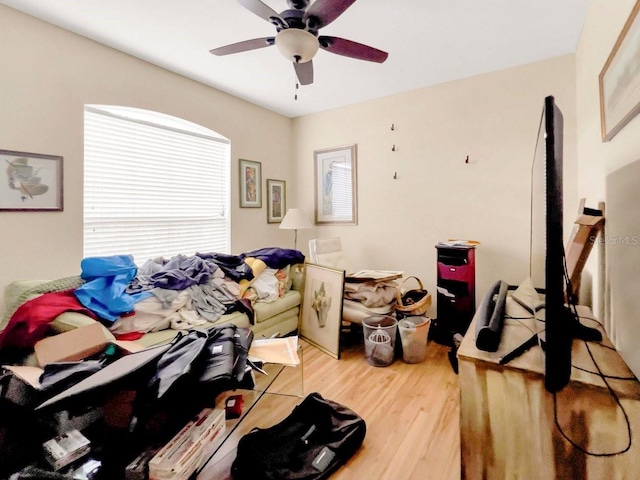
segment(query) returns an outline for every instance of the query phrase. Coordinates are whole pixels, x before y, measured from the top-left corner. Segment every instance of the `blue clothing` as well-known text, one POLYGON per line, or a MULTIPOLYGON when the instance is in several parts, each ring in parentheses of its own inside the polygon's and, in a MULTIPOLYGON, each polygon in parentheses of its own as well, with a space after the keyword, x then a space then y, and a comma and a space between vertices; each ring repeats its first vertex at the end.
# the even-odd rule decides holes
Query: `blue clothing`
POLYGON ((284 268, 288 265, 304 263, 305 257, 300 251, 292 249, 287 249, 276 247, 266 247, 241 254, 242 258, 257 258, 263 261, 268 267, 278 269, 284 268))
POLYGON ((101 318, 113 322, 121 315, 134 311, 135 298, 125 292, 125 289, 137 273, 137 268, 131 255, 117 255, 102 257, 88 257, 82 260, 81 265, 82 271, 81 278, 87 282, 75 290, 74 294, 80 303, 101 318))
POLYGON ((245 261, 246 258, 256 258, 262 260, 268 267, 278 269, 283 268, 291 264, 304 263, 305 257, 300 251, 275 247, 266 247, 237 255, 217 253, 196 253, 196 256, 215 262, 224 272, 227 277, 238 282, 243 279, 252 280, 254 276, 252 269, 245 261))

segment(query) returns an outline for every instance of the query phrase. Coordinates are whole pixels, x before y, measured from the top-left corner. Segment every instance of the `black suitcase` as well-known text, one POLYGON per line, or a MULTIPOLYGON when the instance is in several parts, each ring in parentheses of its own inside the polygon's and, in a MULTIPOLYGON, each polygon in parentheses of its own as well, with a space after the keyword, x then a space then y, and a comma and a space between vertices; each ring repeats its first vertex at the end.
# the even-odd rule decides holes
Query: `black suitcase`
POLYGON ((298 480, 325 479, 346 462, 360 447, 366 434, 366 425, 364 420, 350 409, 333 401, 325 399, 318 393, 311 393, 280 423, 265 429, 255 429, 241 438, 238 445, 237 454, 232 466, 232 477, 237 480, 258 480, 267 479, 298 480))

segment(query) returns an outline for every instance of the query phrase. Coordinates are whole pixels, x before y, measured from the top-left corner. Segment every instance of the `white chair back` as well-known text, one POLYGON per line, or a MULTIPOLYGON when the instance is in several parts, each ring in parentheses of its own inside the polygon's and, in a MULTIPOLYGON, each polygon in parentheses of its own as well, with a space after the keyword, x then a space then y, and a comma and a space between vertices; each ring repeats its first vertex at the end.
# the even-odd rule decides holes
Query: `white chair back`
POLYGON ((342 249, 340 237, 332 237, 330 238, 325 238, 313 239, 309 241, 309 259, 311 263, 331 267, 343 269, 347 270, 347 262, 346 257, 342 249))

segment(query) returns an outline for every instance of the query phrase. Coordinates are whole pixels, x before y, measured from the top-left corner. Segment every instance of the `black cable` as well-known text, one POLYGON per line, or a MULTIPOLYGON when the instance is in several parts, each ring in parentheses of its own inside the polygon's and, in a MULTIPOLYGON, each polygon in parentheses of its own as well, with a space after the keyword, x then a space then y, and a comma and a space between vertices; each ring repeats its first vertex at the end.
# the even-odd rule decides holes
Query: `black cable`
MULTIPOLYGON (((607 376, 603 374, 591 350, 587 341, 583 341, 593 363, 597 370, 597 375, 601 378, 610 394, 613 399, 620 409, 624 417, 627 431, 628 441, 627 445, 621 450, 614 452, 608 452, 600 453, 592 452, 579 445, 566 434, 562 428, 558 420, 557 393, 553 392, 554 417, 554 421, 559 432, 566 441, 583 454, 595 457, 610 457, 619 455, 625 453, 631 448, 632 442, 632 431, 629 417, 618 396, 609 383, 607 376)), ((572 292, 570 279, 568 273, 566 261, 566 257, 563 252, 564 277, 566 281, 566 291, 568 296, 572 292)), ((570 310, 576 322, 579 322, 580 317, 575 304, 570 302, 570 310)))
MULTIPOLYGON (((637 378, 634 376, 628 377, 624 377, 612 375, 609 375, 605 374, 604 377, 612 380, 631 381, 637 381, 637 378)), ((578 370, 582 371, 586 373, 595 375, 599 375, 599 372, 586 369, 587 368, 580 367, 572 363, 572 367, 578 370)))
POLYGON ((604 327, 603 323, 597 319, 593 317, 587 316, 581 316, 576 313, 579 319, 589 320, 592 321, 598 325, 602 327, 604 327))
POLYGON ((587 455, 595 457, 610 457, 619 455, 625 453, 631 448, 632 442, 632 432, 629 417, 618 396, 602 373, 599 366, 595 360, 586 340, 585 345, 594 364, 599 373, 598 374, 605 384, 612 397, 624 416, 627 432, 628 441, 626 446, 619 451, 598 453, 589 451, 572 440, 563 430, 559 422, 557 414, 557 396, 556 392, 553 393, 554 411, 554 419, 556 426, 563 438, 569 442, 574 448, 587 455))

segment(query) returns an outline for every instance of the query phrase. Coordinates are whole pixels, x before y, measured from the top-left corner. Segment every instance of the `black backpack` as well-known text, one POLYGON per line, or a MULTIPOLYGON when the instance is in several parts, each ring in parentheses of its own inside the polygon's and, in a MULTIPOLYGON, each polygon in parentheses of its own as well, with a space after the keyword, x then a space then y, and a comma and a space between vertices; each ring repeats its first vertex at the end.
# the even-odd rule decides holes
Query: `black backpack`
POLYGON ((240 480, 283 479, 300 480, 325 479, 352 456, 362 444, 366 433, 366 425, 363 419, 349 408, 332 401, 324 399, 319 393, 311 393, 281 422, 271 427, 263 429, 256 428, 241 438, 238 445, 237 454, 232 466, 232 475, 234 479, 240 480))

